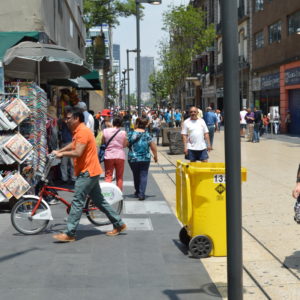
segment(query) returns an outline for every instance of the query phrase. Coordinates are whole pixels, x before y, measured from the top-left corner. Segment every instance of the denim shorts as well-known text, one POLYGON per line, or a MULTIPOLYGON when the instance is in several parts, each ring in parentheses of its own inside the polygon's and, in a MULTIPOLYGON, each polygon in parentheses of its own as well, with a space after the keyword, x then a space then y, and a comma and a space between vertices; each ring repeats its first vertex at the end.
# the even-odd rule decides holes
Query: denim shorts
POLYGON ((200 161, 205 161, 209 158, 208 154, 207 149, 201 150, 192 150, 188 149, 188 155, 187 159, 191 161, 191 162, 200 161))

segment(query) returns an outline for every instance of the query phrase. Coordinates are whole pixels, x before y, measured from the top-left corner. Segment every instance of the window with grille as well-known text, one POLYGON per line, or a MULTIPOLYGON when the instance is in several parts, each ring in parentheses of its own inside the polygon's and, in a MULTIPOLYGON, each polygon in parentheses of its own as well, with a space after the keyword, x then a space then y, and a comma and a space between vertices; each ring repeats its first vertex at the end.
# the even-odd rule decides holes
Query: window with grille
POLYGON ((273 24, 269 26, 269 44, 271 44, 275 42, 279 42, 281 39, 281 21, 277 21, 279 22, 273 24))
POLYGON ((255 49, 263 48, 264 46, 264 38, 263 31, 261 31, 255 34, 255 49))
POLYGON ((264 0, 255 0, 255 11, 259 11, 263 10, 264 0))
POLYGON ((289 35, 297 32, 297 29, 300 28, 300 11, 297 11, 297 12, 289 16, 288 17, 288 33, 289 35))

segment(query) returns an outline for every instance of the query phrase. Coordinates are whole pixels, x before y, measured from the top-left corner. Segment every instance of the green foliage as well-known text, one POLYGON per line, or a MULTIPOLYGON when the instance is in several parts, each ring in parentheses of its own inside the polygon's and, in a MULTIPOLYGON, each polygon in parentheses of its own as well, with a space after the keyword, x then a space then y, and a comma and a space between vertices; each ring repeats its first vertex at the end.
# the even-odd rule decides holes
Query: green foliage
POLYGON ((115 1, 109 0, 84 0, 84 10, 83 12, 85 17, 85 21, 87 29, 93 26, 101 25, 101 24, 105 23, 113 27, 114 26, 119 24, 118 19, 120 17, 127 17, 136 14, 136 9, 135 0, 113 0, 115 1))
MULTIPOLYGON (((134 93, 133 93, 131 94, 130 95, 130 104, 131 106, 135 106, 137 105, 137 101, 136 97, 134 93)), ((125 104, 126 110, 128 107, 128 97, 126 94, 125 104)))
POLYGON ((156 71, 149 76, 149 88, 151 92, 152 96, 152 102, 153 102, 157 105, 158 103, 159 105, 161 101, 167 98, 168 94, 168 91, 165 84, 164 72, 160 71, 156 71))
POLYGON ((192 61, 196 54, 200 54, 205 51, 207 47, 211 46, 215 38, 215 30, 213 24, 207 25, 205 22, 205 14, 201 9, 190 6, 182 6, 172 7, 164 14, 163 20, 164 24, 163 30, 169 33, 169 39, 160 42, 160 64, 163 70, 165 85, 170 95, 173 93, 176 88, 183 85, 185 78, 189 75, 192 61))

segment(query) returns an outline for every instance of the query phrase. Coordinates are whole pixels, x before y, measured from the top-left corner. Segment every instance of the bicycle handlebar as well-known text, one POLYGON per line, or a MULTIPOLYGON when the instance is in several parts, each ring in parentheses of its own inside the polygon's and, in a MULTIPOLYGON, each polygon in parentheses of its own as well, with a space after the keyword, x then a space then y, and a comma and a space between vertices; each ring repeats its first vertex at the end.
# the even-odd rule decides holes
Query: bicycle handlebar
POLYGON ((46 181, 51 168, 54 164, 53 163, 55 160, 59 162, 60 160, 61 159, 57 158, 55 154, 51 153, 47 155, 47 162, 45 166, 44 172, 41 179, 42 181, 46 181))

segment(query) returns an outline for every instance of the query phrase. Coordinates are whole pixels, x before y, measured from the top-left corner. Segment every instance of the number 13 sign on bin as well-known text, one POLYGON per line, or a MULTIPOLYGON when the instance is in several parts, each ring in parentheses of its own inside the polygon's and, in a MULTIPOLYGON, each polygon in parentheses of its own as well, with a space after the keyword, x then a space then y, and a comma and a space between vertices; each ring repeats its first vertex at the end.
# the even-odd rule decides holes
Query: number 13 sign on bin
POLYGON ((214 174, 213 179, 215 184, 216 183, 226 183, 226 175, 224 174, 214 174))

